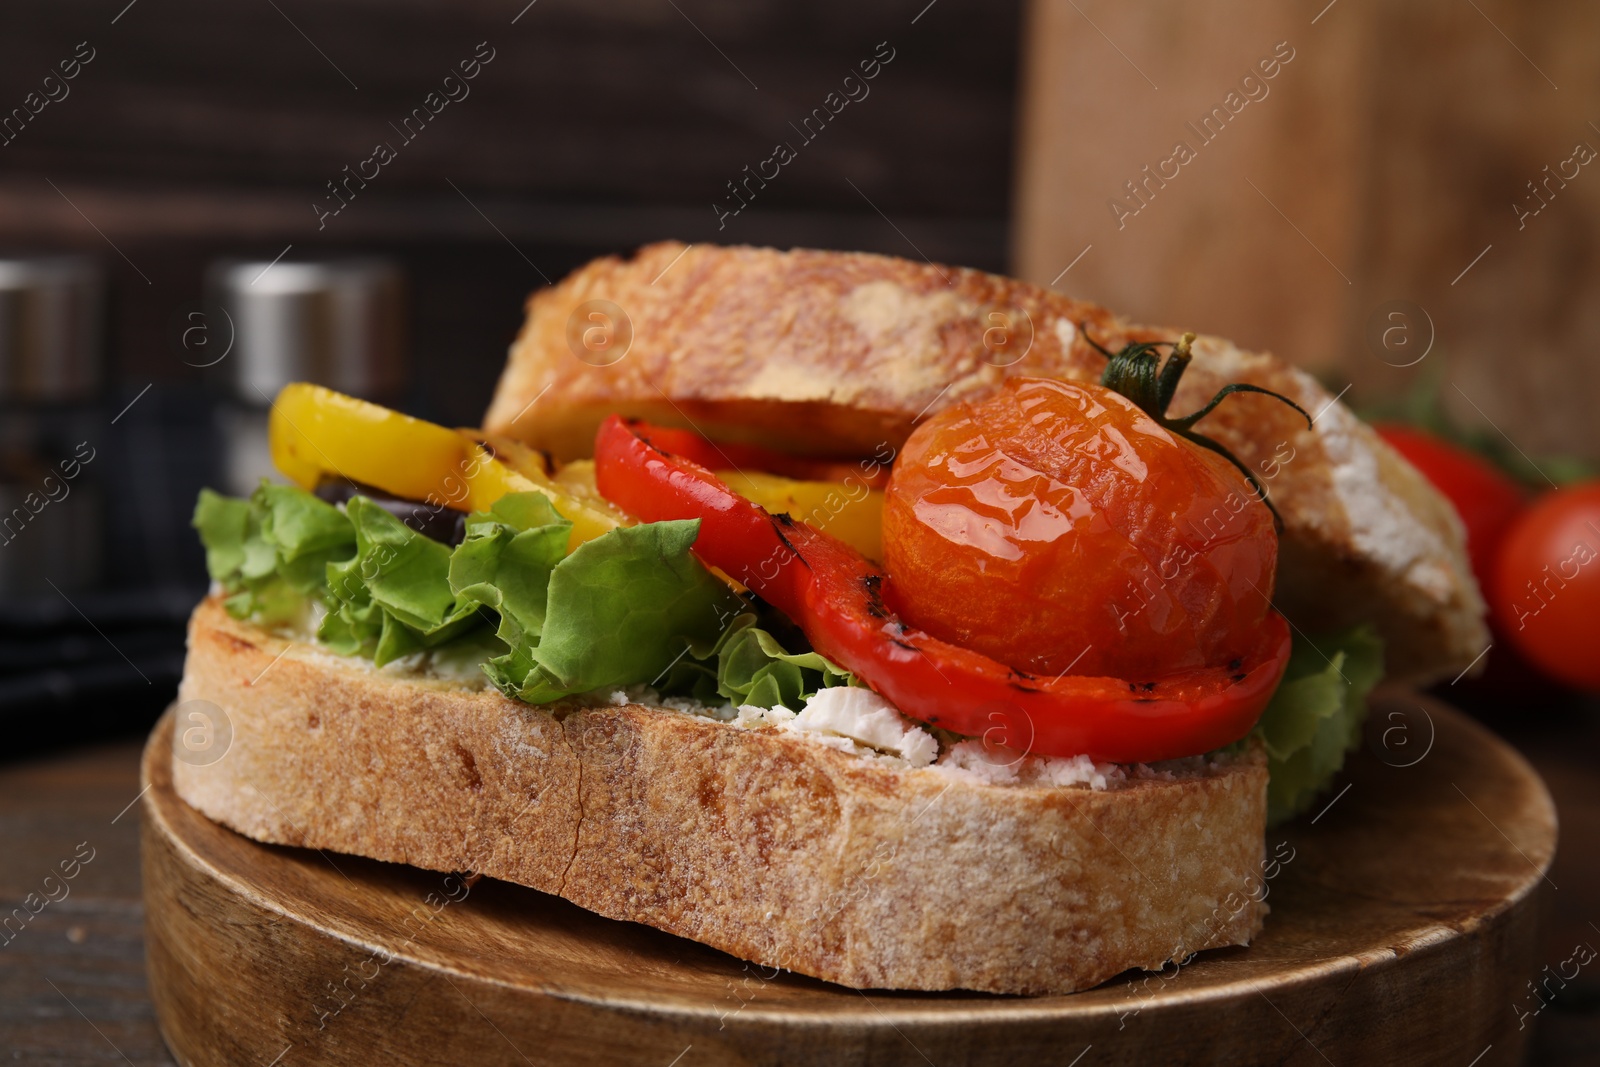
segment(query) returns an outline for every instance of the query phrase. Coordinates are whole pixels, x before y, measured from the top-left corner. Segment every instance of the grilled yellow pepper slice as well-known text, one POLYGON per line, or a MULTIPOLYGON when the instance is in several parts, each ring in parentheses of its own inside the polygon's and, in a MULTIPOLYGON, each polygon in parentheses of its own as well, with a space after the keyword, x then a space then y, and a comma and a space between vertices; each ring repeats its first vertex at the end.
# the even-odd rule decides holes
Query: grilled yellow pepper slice
POLYGON ((872 560, 882 560, 881 532, 884 491, 837 482, 796 480, 755 470, 723 470, 714 472, 734 490, 772 513, 787 513, 795 520, 805 522, 850 545, 872 560))
POLYGON ((319 386, 295 382, 281 390, 269 414, 269 437, 274 463, 284 475, 308 490, 329 475, 374 487, 395 496, 468 511, 483 511, 509 492, 538 491, 549 497, 558 511, 572 522, 571 548, 632 520, 596 495, 580 499, 545 475, 539 455, 513 443, 489 441, 489 448, 471 431, 459 431, 408 416, 319 386))

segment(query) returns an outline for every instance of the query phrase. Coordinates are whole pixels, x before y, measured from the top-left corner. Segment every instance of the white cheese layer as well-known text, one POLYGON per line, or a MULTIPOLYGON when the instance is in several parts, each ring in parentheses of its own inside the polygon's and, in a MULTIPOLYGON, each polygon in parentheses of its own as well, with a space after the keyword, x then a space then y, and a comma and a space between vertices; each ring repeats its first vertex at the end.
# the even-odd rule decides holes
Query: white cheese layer
POLYGON ((916 767, 926 766, 938 756, 938 743, 931 734, 906 718, 886 699, 871 690, 855 686, 839 686, 821 689, 787 725, 788 729, 846 738, 873 749, 893 755, 916 767))

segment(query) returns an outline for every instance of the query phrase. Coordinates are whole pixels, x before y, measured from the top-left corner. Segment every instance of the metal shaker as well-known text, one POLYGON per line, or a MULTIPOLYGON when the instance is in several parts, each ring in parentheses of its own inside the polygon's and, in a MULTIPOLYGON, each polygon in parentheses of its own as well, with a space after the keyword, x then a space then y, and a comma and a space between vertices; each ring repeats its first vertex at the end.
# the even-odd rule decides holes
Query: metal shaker
POLYGON ((103 382, 102 346, 104 278, 95 260, 77 256, 0 257, 0 598, 26 597, 85 589, 100 581, 104 564, 104 497, 95 465, 109 442, 94 413, 103 382))
POLYGON ((232 326, 228 398, 219 415, 225 446, 226 491, 247 496, 263 478, 276 478, 267 442, 267 413, 278 390, 292 381, 309 381, 380 403, 396 403, 406 381, 402 271, 396 263, 375 257, 307 262, 224 261, 213 265, 206 280, 210 301, 232 326))

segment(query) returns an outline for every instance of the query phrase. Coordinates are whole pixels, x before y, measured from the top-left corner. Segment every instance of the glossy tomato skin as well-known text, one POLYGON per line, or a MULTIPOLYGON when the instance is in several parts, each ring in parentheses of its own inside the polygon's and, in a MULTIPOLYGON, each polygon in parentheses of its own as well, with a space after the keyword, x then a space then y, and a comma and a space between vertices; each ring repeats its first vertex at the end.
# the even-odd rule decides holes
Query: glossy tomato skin
POLYGON ((1553 491, 1542 496, 1518 518, 1503 542, 1490 587, 1490 599, 1501 630, 1511 640, 1520 654, 1554 678, 1579 689, 1600 692, 1600 481, 1553 491))
POLYGON ((1269 610, 1278 548, 1272 515, 1227 461, 1170 433, 1122 395, 1094 384, 1013 377, 996 395, 975 404, 957 404, 920 426, 906 443, 892 475, 883 514, 887 599, 908 622, 952 643, 974 649, 1018 670, 1047 675, 1065 671, 1139 681, 1228 662, 1249 648, 1269 610))
POLYGON ((1394 424, 1379 424, 1376 431, 1451 502, 1466 529, 1468 555, 1475 578, 1487 594, 1503 540, 1526 503, 1527 494, 1522 487, 1482 457, 1421 430, 1394 424))

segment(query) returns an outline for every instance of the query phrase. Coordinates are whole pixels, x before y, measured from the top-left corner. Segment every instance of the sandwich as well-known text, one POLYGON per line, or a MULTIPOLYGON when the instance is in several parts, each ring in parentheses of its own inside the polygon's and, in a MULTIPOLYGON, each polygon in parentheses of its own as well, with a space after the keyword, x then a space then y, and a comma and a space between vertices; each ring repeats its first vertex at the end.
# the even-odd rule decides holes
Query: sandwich
POLYGON ((661 244, 594 262, 536 294, 480 428, 452 430, 303 383, 285 388, 270 413, 273 456, 284 479, 240 500, 203 492, 194 516, 215 584, 192 618, 179 708, 201 701, 227 719, 232 741, 219 758, 192 759, 175 731, 173 781, 181 798, 213 820, 255 839, 504 879, 771 966, 856 988, 1064 993, 1250 940, 1265 922, 1271 869, 1264 827, 1306 810, 1356 745, 1367 693, 1383 676, 1419 684, 1467 668, 1487 639, 1457 517, 1418 474, 1307 373, 1216 338, 1140 326, 1040 287, 975 271, 863 254, 661 244))

